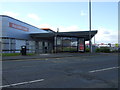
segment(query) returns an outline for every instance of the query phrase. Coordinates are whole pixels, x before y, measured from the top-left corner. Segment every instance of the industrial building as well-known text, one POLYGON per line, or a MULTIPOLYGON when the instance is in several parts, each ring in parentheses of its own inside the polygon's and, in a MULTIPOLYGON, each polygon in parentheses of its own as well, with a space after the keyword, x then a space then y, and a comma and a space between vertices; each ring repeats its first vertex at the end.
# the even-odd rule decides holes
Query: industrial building
POLYGON ((48 28, 38 28, 34 26, 24 22, 16 19, 9 16, 4 15, 0 15, 0 29, 1 33, 0 38, 0 42, 2 50, 2 53, 20 53, 21 49, 21 46, 26 46, 27 48, 27 53, 48 53, 59 52, 63 52, 67 51, 68 52, 72 51, 77 52, 84 52, 85 50, 85 41, 87 41, 91 39, 96 33, 97 35, 97 30, 87 31, 74 31, 73 29, 73 32, 56 32, 48 28), (91 38, 89 38, 89 33, 91 33, 91 38))

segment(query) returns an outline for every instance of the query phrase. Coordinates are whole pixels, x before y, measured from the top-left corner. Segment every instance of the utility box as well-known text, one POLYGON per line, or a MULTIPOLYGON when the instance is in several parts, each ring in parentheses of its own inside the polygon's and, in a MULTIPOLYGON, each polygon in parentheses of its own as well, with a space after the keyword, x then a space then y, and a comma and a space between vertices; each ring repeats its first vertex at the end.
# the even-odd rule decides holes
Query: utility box
POLYGON ((26 55, 26 46, 21 46, 21 55, 26 55))

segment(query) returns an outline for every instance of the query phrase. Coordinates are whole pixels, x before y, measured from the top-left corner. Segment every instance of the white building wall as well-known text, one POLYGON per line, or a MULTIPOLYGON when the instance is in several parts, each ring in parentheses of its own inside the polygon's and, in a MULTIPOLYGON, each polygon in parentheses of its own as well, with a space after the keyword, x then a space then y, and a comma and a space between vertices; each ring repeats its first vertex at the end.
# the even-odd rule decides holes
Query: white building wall
POLYGON ((21 49, 21 46, 26 45, 28 50, 30 50, 26 52, 34 53, 35 51, 35 41, 31 38, 29 34, 34 33, 49 33, 48 31, 42 30, 36 27, 30 25, 21 21, 15 19, 7 16, 0 16, 0 23, 1 25, 0 29, 3 34, 0 36, 4 38, 5 39, 2 39, 3 41, 2 45, 3 53, 5 52, 6 53, 10 53, 14 52, 15 53, 19 53, 21 49), (20 27, 20 26, 28 28, 28 31, 26 31, 18 29, 20 27), (15 27, 11 27, 10 24, 11 22, 14 26, 15 24, 15 27), (16 28, 17 26, 18 28, 16 28))
POLYGON ((43 30, 40 29, 25 23, 15 19, 7 17, 2 17, 3 22, 2 20, 2 25, 3 29, 2 27, 3 37, 8 37, 22 39, 31 39, 29 35, 31 33, 49 33, 47 31, 43 30), (29 29, 28 32, 26 31, 21 30, 10 27, 9 28, 9 23, 12 23, 18 25, 23 26, 29 29))

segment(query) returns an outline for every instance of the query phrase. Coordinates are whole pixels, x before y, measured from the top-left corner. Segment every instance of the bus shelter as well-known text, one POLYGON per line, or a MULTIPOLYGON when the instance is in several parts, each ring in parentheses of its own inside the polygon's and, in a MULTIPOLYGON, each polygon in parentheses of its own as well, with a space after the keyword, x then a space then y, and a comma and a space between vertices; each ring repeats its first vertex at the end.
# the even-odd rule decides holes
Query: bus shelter
MULTIPOLYGON (((38 33, 30 34, 30 36, 34 39, 35 39, 36 42, 42 39, 43 39, 50 42, 48 47, 47 47, 49 51, 46 52, 57 52, 55 53, 60 52, 85 52, 85 41, 89 41, 91 39, 95 36, 96 33, 97 35, 97 30, 92 30, 94 31, 89 32, 91 31, 82 31, 66 32, 60 32, 44 33, 38 33), (90 35, 91 32, 91 38, 90 38, 89 34, 90 35)), ((36 47, 40 48, 39 45, 36 47)))

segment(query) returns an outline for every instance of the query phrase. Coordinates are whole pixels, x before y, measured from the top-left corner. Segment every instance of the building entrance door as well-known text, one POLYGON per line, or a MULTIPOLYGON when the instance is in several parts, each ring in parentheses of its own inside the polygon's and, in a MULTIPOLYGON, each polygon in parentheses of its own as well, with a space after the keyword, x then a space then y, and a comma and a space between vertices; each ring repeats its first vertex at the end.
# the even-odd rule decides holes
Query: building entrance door
POLYGON ((50 50, 49 45, 49 43, 45 41, 38 41, 40 42, 36 42, 36 53, 40 54, 41 53, 49 53, 49 48, 50 50))
POLYGON ((48 53, 49 51, 49 47, 48 42, 43 42, 43 53, 48 53))

